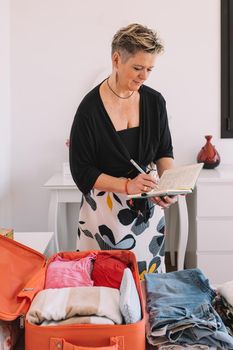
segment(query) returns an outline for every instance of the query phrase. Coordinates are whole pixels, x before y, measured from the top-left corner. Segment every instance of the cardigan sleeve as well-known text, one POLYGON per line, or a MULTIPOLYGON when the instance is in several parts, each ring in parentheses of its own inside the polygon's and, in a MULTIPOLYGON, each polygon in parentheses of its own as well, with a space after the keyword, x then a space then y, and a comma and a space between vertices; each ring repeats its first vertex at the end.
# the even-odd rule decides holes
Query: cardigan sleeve
POLYGON ((160 113, 159 111, 160 117, 160 140, 159 145, 156 156, 155 161, 159 159, 164 157, 168 157, 173 158, 173 149, 171 136, 169 128, 168 121, 166 106, 166 102, 162 95, 160 93, 160 113))
POLYGON ((94 184, 101 173, 101 171, 97 168, 96 163, 96 145, 94 132, 90 118, 82 113, 78 110, 75 116, 71 130, 70 136, 69 157, 71 173, 75 183, 82 193, 86 194, 92 189, 94 184))

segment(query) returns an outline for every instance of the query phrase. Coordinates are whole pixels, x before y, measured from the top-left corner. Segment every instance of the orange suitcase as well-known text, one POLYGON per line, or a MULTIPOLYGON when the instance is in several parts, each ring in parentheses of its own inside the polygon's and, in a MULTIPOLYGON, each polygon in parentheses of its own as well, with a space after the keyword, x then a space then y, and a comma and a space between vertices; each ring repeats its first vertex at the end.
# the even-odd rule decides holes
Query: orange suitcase
MULTIPOLYGON (((94 251, 95 254, 99 254, 106 253, 116 257, 122 261, 128 264, 133 274, 141 302, 142 318, 139 322, 133 324, 111 325, 99 325, 87 324, 48 326, 42 327, 25 322, 25 350, 145 350, 145 324, 144 305, 136 260, 134 255, 131 251, 116 250, 114 251, 94 251)), ((0 237, 0 278, 1 282, 0 291, 0 319, 5 320, 12 320, 19 317, 23 320, 28 309, 35 295, 44 288, 46 269, 52 257, 46 262, 45 257, 37 251, 23 245, 5 237, 0 237)), ((58 254, 68 259, 75 259, 87 256, 90 252, 63 252, 58 254)))

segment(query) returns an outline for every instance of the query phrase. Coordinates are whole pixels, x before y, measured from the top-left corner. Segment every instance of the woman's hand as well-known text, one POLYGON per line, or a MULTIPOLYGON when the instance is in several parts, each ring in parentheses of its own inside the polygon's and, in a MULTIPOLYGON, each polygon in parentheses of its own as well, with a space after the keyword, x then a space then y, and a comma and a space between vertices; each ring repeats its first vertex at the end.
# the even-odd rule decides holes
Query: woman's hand
POLYGON ((133 179, 128 182, 127 185, 127 190, 128 194, 135 194, 148 192, 155 188, 157 184, 157 182, 156 178, 149 174, 140 173, 140 174, 133 179))
POLYGON ((165 196, 163 197, 151 197, 150 200, 157 205, 158 205, 162 208, 165 209, 170 207, 170 205, 171 205, 177 201, 177 196, 171 196, 173 197, 165 196))

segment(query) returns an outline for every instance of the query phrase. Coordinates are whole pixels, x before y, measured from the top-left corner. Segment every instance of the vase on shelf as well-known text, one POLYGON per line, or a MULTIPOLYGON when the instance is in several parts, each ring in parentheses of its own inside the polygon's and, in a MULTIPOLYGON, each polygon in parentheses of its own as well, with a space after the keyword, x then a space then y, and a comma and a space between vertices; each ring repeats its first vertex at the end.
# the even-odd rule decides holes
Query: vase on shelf
POLYGON ((220 162, 220 156, 216 149, 215 148, 211 143, 212 135, 207 135, 205 136, 206 142, 206 144, 202 147, 197 156, 197 162, 200 163, 204 163, 203 168, 208 169, 212 169, 218 166, 220 162))

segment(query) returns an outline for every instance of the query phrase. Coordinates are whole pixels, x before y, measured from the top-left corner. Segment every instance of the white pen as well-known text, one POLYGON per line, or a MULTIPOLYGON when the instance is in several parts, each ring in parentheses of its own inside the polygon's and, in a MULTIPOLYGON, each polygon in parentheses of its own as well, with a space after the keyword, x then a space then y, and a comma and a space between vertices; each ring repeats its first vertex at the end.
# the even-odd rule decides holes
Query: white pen
POLYGON ((145 175, 145 171, 132 159, 130 159, 130 161, 134 166, 140 173, 144 173, 145 175))

